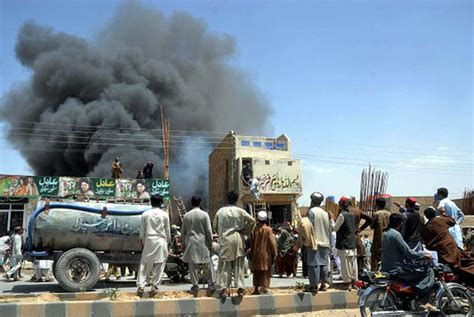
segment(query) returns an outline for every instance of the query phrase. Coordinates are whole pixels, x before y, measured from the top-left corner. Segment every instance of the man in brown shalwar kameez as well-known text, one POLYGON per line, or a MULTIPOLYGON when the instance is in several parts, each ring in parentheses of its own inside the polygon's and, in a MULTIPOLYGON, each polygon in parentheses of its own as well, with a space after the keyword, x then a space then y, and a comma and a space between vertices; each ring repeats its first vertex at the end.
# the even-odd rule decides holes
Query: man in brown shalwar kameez
POLYGON ((374 230, 373 235, 373 242, 371 248, 371 270, 376 272, 379 268, 378 264, 381 260, 382 248, 382 237, 384 230, 388 227, 389 219, 391 213, 389 211, 385 210, 386 202, 385 198, 376 198, 376 204, 377 211, 373 215, 373 221, 370 227, 374 230))
POLYGON ((122 178, 123 170, 122 164, 120 162, 118 157, 116 157, 114 161, 113 163, 112 161, 112 166, 111 170, 112 178, 117 179, 118 179, 122 178))
POLYGON ((276 241, 271 228, 266 225, 267 218, 267 214, 264 210, 257 213, 257 226, 253 231, 251 235, 251 269, 253 273, 253 280, 254 290, 253 294, 267 293, 270 285, 271 269, 272 264, 275 260, 277 253, 276 241))
POLYGON ((361 273, 364 267, 364 259, 365 249, 364 244, 362 240, 362 233, 366 228, 370 226, 373 221, 372 217, 365 214, 359 209, 355 207, 352 207, 352 202, 348 210, 354 215, 355 219, 356 234, 355 237, 357 249, 357 256, 358 272, 361 273), (359 227, 361 220, 364 220, 364 224, 359 227))
POLYGON ((456 221, 452 218, 447 216, 436 216, 436 210, 432 207, 428 207, 424 212, 428 221, 424 226, 422 230, 422 237, 427 249, 437 252, 439 261, 450 266, 456 274, 459 274, 460 278, 465 281, 474 281, 474 260, 469 255, 458 248, 455 241, 449 232, 449 228, 455 225, 456 221))

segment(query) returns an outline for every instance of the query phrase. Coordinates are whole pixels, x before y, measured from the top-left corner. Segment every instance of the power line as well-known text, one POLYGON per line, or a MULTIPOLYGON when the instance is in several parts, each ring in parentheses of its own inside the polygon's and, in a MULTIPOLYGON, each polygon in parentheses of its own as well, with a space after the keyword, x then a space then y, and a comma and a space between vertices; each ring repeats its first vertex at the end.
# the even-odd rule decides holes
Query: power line
MULTIPOLYGON (((384 167, 389 169, 393 169, 413 172, 429 174, 455 175, 458 176, 468 176, 472 174, 463 174, 445 173, 442 171, 454 171, 458 172, 458 170, 454 170, 443 168, 440 172, 440 169, 434 168, 410 168, 397 166, 383 165, 378 164, 378 166, 384 167)), ((319 158, 311 156, 305 155, 294 155, 295 160, 299 158, 305 160, 305 157, 311 159, 311 161, 316 161, 328 163, 337 164, 356 166, 361 166, 366 167, 368 163, 357 163, 332 159, 319 158)), ((25 151, 38 152, 53 152, 74 153, 83 154, 84 152, 91 153, 103 153, 103 150, 95 150, 73 149, 48 149, 46 150, 42 149, 25 149, 25 151)), ((128 149, 127 152, 143 152, 140 150, 128 149)), ((10 149, 6 148, 9 150, 14 150, 10 149)))
MULTIPOLYGON (((393 157, 393 155, 410 157, 414 155, 424 155, 428 156, 430 155, 442 158, 446 157, 447 158, 453 157, 460 161, 468 161, 469 163, 473 162, 473 158, 463 157, 454 154, 450 155, 445 153, 444 154, 436 153, 415 153, 391 151, 382 151, 376 152, 377 156, 388 156, 393 157)), ((225 140, 217 141, 212 141, 206 140, 210 137, 202 137, 189 135, 187 136, 172 136, 173 143, 194 143, 213 144, 217 144, 233 146, 234 142, 225 140), (179 138, 176 141, 175 138, 179 138)), ((68 131, 66 133, 56 134, 58 132, 63 132, 60 130, 50 130, 56 132, 53 134, 27 133, 10 132, 11 135, 39 137, 50 138, 60 138, 69 139, 69 138, 90 140, 91 136, 77 136, 73 134, 76 132, 68 131)), ((159 139, 150 138, 150 135, 146 135, 142 138, 135 138, 136 134, 128 136, 120 134, 116 137, 117 133, 112 131, 107 131, 100 136, 102 137, 111 136, 114 142, 120 140, 127 141, 150 142, 155 142, 159 139)), ((342 149, 337 148, 338 153, 350 153, 351 155, 358 154, 374 154, 374 152, 358 148, 350 148, 346 147, 342 149)), ((320 145, 314 145, 311 147, 326 149, 334 149, 330 146, 320 145)), ((74 141, 70 141, 66 142, 74 144, 74 141)))
MULTIPOLYGON (((93 142, 79 142, 55 140, 37 140, 33 139, 28 141, 31 143, 35 143, 39 144, 44 143, 63 144, 68 145, 99 146, 97 147, 106 146, 114 146, 118 147, 125 146, 134 146, 139 147, 159 149, 163 148, 159 140, 147 141, 149 140, 141 140, 130 143, 102 142, 106 140, 101 140, 93 142), (140 144, 140 142, 144 143, 146 144, 140 144)), ((211 148, 207 142, 190 142, 180 141, 185 144, 177 145, 172 145, 169 147, 181 149, 183 148, 192 149, 201 149, 211 150, 211 148), (194 146, 194 144, 203 144, 203 146, 194 146)), ((451 164, 453 163, 442 164, 434 162, 422 162, 425 164, 452 169, 472 169, 472 164, 468 164, 469 166, 462 164, 451 164)), ((375 159, 349 158, 353 161, 361 161, 365 162, 369 161, 373 162, 392 163, 397 163, 397 161, 389 160, 379 160, 375 159)), ((315 155, 302 153, 308 157, 318 158, 341 159, 347 160, 347 157, 320 155, 315 155)), ((233 149, 233 147, 221 147, 220 150, 228 150, 233 149)), ((86 149, 71 149, 65 148, 69 150, 87 151, 86 149)), ((412 164, 416 164, 418 162, 412 162, 412 164)), ((178 143, 179 141, 176 141, 172 143, 178 143)), ((64 148, 60 149, 64 151, 64 148)))
MULTIPOLYGON (((120 127, 109 125, 84 125, 78 124, 56 123, 50 123, 27 121, 10 121, 9 123, 12 128, 21 129, 26 129, 35 130, 35 128, 24 128, 11 126, 11 123, 33 124, 35 125, 49 125, 62 127, 67 126, 83 128, 98 129, 107 128, 118 130, 125 130, 145 132, 153 132, 159 135, 162 133, 161 128, 154 129, 148 128, 132 128, 120 127)), ((339 144, 348 144, 366 147, 370 147, 393 148, 413 150, 428 151, 439 151, 439 148, 418 147, 410 146, 398 146, 379 144, 357 144, 345 142, 333 141, 329 141, 326 143, 339 144)), ((196 133, 201 134, 215 134, 226 135, 230 131, 215 131, 193 130, 187 130, 171 129, 170 132, 194 134, 196 133)), ((449 151, 454 152, 458 152, 473 153, 473 150, 469 150, 456 148, 450 148, 449 151)), ((96 133, 96 131, 73 131, 79 133, 96 133)), ((45 130, 58 131, 57 127, 54 129, 42 128, 45 130)), ((220 138, 220 136, 208 136, 208 138, 220 138)), ((242 137, 257 137, 255 136, 248 136, 238 135, 242 137)))

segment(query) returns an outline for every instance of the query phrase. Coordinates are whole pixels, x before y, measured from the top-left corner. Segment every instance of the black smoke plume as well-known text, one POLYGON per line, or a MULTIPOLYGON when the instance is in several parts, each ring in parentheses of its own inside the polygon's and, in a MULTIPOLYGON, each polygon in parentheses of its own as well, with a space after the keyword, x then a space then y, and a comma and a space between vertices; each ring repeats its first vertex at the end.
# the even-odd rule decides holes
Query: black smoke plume
POLYGON ((193 133, 183 131, 200 131, 223 132, 232 129, 244 134, 260 134, 272 132, 268 120, 271 109, 246 73, 230 64, 236 50, 236 42, 231 36, 210 31, 204 21, 181 12, 166 16, 158 11, 136 2, 125 2, 120 5, 115 15, 97 35, 95 41, 89 41, 30 22, 25 23, 19 31, 16 47, 16 57, 31 73, 31 78, 2 97, 0 119, 7 122, 7 134, 9 141, 20 151, 37 175, 60 175, 110 177, 111 163, 114 157, 119 156, 125 168, 125 177, 133 178, 149 159, 155 163, 155 176, 162 176, 162 162, 160 104, 171 123, 171 176, 174 192, 188 196, 196 192, 207 194, 207 158, 210 151, 223 134, 193 133))

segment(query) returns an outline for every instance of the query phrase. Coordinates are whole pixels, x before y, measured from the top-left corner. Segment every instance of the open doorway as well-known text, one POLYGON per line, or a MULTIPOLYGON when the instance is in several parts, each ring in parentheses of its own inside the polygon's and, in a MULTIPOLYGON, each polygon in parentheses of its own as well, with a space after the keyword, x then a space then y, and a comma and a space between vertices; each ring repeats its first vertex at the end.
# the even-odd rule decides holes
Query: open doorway
POLYGON ((251 180, 253 177, 253 172, 252 159, 250 158, 242 158, 242 179, 244 186, 249 187, 250 185, 251 180))
POLYGON ((270 219, 272 226, 278 226, 282 224, 287 221, 291 223, 292 218, 291 209, 291 205, 289 204, 287 205, 269 205, 269 209, 267 210, 271 211, 271 219, 270 219))

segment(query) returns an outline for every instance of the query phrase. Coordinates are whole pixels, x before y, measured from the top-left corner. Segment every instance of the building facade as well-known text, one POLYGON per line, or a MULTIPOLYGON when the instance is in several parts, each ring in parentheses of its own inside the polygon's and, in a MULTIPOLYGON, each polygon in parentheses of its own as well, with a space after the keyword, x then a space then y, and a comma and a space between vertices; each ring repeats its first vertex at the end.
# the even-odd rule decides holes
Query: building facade
POLYGON ((236 135, 231 130, 209 156, 209 205, 211 218, 213 218, 217 210, 226 205, 226 193, 232 190, 237 191, 240 195, 238 205, 254 215, 258 210, 265 209, 270 212, 271 224, 277 224, 287 221, 292 222, 297 214, 297 199, 302 195, 302 185, 300 161, 291 158, 291 141, 285 134, 275 138, 271 138, 256 136, 246 136, 236 135), (251 181, 257 179, 257 184, 259 199, 251 193, 251 181))

